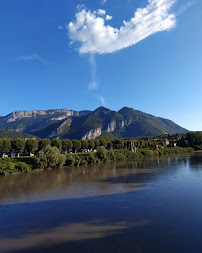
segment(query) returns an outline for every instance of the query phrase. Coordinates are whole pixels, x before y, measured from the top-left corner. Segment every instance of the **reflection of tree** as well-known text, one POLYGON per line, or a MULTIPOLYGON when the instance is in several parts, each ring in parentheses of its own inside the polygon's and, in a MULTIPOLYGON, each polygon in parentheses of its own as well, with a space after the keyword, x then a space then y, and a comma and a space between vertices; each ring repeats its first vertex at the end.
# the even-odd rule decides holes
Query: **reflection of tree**
POLYGON ((197 152, 194 156, 190 156, 189 163, 190 169, 198 170, 202 170, 202 155, 201 155, 202 153, 198 153, 197 155, 197 152))
POLYGON ((130 188, 132 184, 146 183, 159 175, 159 172, 163 172, 167 167, 177 164, 181 158, 173 156, 174 157, 155 157, 133 161, 112 163, 112 162, 86 166, 74 167, 64 167, 63 169, 59 169, 43 171, 36 171, 24 174, 10 175, 4 177, 0 177, 0 199, 5 199, 9 197, 17 199, 24 195, 25 196, 29 196, 36 193, 38 194, 56 190, 61 186, 63 191, 66 191, 70 188, 74 189, 73 185, 77 184, 81 188, 85 189, 93 184, 95 192, 102 194, 107 193, 108 190, 112 189, 112 184, 116 183, 122 184, 121 188, 126 190, 130 188))

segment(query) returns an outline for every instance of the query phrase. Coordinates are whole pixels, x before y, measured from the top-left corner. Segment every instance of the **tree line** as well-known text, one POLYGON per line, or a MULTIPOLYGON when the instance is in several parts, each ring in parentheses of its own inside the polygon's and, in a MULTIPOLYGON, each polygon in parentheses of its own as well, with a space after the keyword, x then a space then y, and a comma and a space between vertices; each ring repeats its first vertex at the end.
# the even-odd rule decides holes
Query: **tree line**
MULTIPOLYGON (((25 139, 21 138, 12 139, 8 138, 0 138, 0 154, 2 157, 6 154, 8 154, 12 151, 14 151, 18 157, 22 154, 37 154, 43 149, 48 146, 56 147, 60 152, 66 154, 72 152, 72 153, 85 152, 91 152, 97 149, 102 146, 106 149, 110 150, 125 149, 130 149, 131 144, 131 140, 125 140, 121 139, 113 140, 112 141, 107 137, 102 136, 97 139, 93 140, 80 140, 72 139, 74 140, 66 139, 63 140, 59 139, 52 139, 54 140, 46 139, 42 139, 38 140, 34 138, 29 138, 25 139)), ((144 148, 151 147, 156 145, 156 143, 143 140, 133 140, 134 147, 139 148, 144 148)))
POLYGON ((195 149, 196 150, 202 150, 202 131, 197 131, 199 132, 190 132, 184 135, 182 135, 182 136, 178 142, 177 143, 178 146, 181 147, 191 147, 195 149))

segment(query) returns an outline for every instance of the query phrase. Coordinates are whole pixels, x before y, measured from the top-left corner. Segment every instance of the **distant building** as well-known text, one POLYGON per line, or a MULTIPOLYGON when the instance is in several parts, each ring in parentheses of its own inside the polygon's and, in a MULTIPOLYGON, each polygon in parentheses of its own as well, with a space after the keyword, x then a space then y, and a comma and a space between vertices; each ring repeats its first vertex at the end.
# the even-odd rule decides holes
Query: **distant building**
POLYGON ((163 147, 166 148, 169 144, 169 140, 167 139, 166 138, 163 142, 163 147))

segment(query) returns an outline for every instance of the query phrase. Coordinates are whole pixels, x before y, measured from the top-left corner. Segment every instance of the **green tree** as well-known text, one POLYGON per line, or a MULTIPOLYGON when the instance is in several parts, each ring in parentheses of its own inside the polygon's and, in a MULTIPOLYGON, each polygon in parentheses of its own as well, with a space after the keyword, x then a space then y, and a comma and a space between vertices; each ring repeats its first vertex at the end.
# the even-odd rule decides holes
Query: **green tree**
POLYGON ((6 138, 2 138, 1 140, 0 138, 0 153, 2 156, 3 157, 5 153, 6 153, 6 154, 10 152, 11 148, 11 141, 10 140, 6 138))
POLYGON ((94 140, 95 145, 95 149, 98 149, 96 148, 100 147, 100 142, 97 138, 97 140, 94 140))
POLYGON ((124 149, 124 140, 120 139, 113 141, 113 148, 116 149, 124 149))
POLYGON ((107 145, 107 141, 105 137, 103 136, 102 135, 99 139, 100 143, 100 146, 104 146, 106 149, 107 145))
POLYGON ((88 147, 90 151, 94 150, 95 146, 95 142, 93 140, 89 140, 88 143, 88 147))
POLYGON ((63 141, 62 139, 62 148, 65 153, 69 152, 70 149, 72 149, 73 145, 72 141, 68 139, 64 139, 63 141))
POLYGON ((98 157, 101 161, 106 160, 107 156, 107 154, 104 146, 100 146, 98 149, 97 154, 98 157))
POLYGON ((39 145, 38 149, 41 150, 46 147, 46 146, 51 145, 51 141, 48 139, 41 139, 40 141, 39 139, 38 147, 39 145))
POLYGON ((58 139, 54 139, 52 140, 51 141, 51 146, 55 147, 59 150, 63 149, 62 148, 62 140, 58 139))
POLYGON ((88 140, 82 140, 81 143, 81 148, 84 150, 88 149, 88 140))
POLYGON ((12 148, 16 151, 17 155, 18 158, 20 154, 24 152, 25 146, 25 140, 21 138, 16 138, 18 139, 12 140, 12 148))
POLYGON ((43 149, 40 151, 36 157, 36 163, 38 168, 42 169, 51 168, 55 168, 62 167, 64 164, 66 160, 66 156, 59 153, 61 152, 55 147, 52 147, 48 145, 43 149))
POLYGON ((26 142, 26 146, 25 146, 27 150, 30 154, 31 157, 31 154, 35 152, 38 148, 38 141, 35 139, 28 139, 26 142))
POLYGON ((73 139, 72 141, 73 145, 73 149, 74 153, 78 152, 81 148, 81 142, 79 140, 73 139))

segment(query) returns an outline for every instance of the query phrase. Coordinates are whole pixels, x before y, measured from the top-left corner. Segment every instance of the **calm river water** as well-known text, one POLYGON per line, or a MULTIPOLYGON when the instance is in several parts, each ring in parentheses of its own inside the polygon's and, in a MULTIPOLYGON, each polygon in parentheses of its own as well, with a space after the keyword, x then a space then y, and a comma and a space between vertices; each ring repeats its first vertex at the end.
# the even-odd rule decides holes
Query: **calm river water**
POLYGON ((102 163, 98 165, 77 168, 66 168, 55 170, 41 171, 0 177, 0 252, 31 253, 39 252, 78 253, 129 253, 202 253, 202 154, 197 153, 190 156, 177 156, 146 159, 141 161, 118 163, 102 163))

